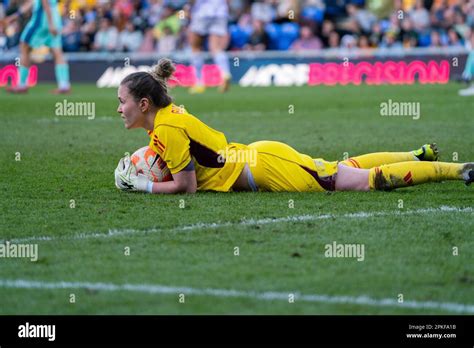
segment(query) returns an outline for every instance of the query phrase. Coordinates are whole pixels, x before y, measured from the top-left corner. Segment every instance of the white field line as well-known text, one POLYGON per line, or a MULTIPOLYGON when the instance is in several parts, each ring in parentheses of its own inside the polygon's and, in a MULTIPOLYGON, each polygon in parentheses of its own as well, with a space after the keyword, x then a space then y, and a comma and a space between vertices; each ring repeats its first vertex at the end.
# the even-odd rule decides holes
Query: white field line
MULTIPOLYGON (((144 234, 148 234, 169 231, 182 232, 206 229, 210 229, 233 226, 249 226, 291 222, 296 223, 308 221, 331 219, 365 219, 375 217, 394 216, 418 215, 448 213, 466 213, 470 214, 474 213, 474 209, 471 207, 462 208, 449 206, 441 206, 437 208, 427 208, 412 210, 400 210, 384 212, 360 212, 341 214, 303 215, 277 218, 245 219, 235 222, 225 222, 203 223, 167 228, 155 228, 139 230, 135 229, 111 229, 105 233, 95 232, 85 233, 81 233, 71 236, 33 236, 8 240, 12 243, 24 243, 38 241, 71 240, 78 240, 94 238, 104 238, 131 235, 140 233, 144 234)), ((4 243, 3 239, 0 243, 4 243)))
POLYGON ((458 313, 474 313, 474 305, 448 302, 420 301, 406 301, 399 303, 397 299, 391 298, 376 299, 368 296, 336 296, 316 294, 302 294, 295 292, 286 293, 280 292, 259 292, 209 288, 203 289, 187 287, 178 287, 147 284, 123 284, 101 283, 79 282, 48 282, 18 279, 14 280, 0 280, 0 288, 53 290, 58 289, 84 289, 114 292, 119 291, 123 291, 153 294, 172 294, 176 295, 180 294, 229 298, 246 298, 251 299, 284 301, 288 303, 289 295, 293 293, 295 302, 299 301, 316 303, 335 304, 364 305, 378 307, 398 307, 414 309, 424 309, 439 310, 458 313))

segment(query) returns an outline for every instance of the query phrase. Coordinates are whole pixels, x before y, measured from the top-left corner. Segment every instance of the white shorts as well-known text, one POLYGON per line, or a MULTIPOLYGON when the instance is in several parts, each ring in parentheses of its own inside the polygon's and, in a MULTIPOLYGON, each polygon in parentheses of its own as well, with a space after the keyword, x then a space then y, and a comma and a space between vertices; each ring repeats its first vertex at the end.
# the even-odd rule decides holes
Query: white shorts
POLYGON ((191 33, 192 32, 202 36, 209 35, 214 35, 223 36, 227 35, 228 31, 228 22, 227 18, 217 17, 205 17, 201 18, 192 18, 190 26, 191 33))

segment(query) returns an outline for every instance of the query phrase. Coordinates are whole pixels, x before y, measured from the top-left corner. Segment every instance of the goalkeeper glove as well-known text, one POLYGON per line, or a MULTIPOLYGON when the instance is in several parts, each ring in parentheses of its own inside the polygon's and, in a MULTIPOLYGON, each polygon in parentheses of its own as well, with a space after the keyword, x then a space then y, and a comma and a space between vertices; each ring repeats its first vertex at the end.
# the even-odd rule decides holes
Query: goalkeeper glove
POLYGON ((115 184, 118 189, 129 191, 135 191, 148 192, 152 194, 153 182, 148 179, 145 175, 141 174, 136 174, 135 166, 131 162, 130 157, 131 156, 127 155, 120 160, 118 165, 115 171, 115 184))

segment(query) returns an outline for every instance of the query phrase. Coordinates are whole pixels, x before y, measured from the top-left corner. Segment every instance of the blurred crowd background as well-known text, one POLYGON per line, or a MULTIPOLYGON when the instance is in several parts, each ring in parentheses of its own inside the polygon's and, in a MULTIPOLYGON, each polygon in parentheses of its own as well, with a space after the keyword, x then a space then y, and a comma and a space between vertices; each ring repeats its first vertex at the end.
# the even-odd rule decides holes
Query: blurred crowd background
MULTIPOLYGON (((432 47, 463 46, 472 50, 470 37, 474 27, 474 0, 227 0, 229 7, 228 27, 229 31, 229 51, 243 50, 317 50, 327 48, 360 48, 369 49, 385 47, 432 47)), ((73 0, 58 2, 63 16, 62 39, 64 52, 154 52, 162 54, 189 49, 187 34, 192 7, 188 0, 73 0)), ((21 31, 29 16, 23 16, 20 21, 0 29, 0 51, 17 50, 21 31)), ((15 12, 23 1, 16 0, 2 0, 0 6, 0 18, 15 12)))

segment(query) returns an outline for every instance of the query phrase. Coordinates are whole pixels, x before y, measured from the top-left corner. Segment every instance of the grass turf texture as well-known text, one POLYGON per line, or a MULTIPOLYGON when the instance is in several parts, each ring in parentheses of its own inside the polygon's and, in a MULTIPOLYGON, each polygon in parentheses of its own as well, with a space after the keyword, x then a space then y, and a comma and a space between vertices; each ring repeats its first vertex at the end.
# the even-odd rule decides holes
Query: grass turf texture
MULTIPOLYGON (((184 231, 172 228, 199 223, 238 222, 242 219, 327 214, 340 215, 353 212, 391 212, 443 206, 472 207, 474 192, 458 181, 424 185, 390 192, 352 193, 204 193, 169 196, 121 193, 114 186, 113 171, 122 154, 147 144, 147 134, 142 130, 126 131, 117 113, 116 90, 75 84, 72 96, 49 95, 52 85, 41 85, 24 95, 9 95, 0 90, 1 198, 0 240, 38 236, 70 237, 78 234, 107 233, 109 229, 130 229, 143 230, 158 227, 163 231, 147 234, 139 233, 111 238, 39 241, 39 262, 22 259, 0 259, 0 279, 23 279, 50 282, 61 281, 148 284, 182 287, 230 289, 245 291, 359 296, 366 295, 376 299, 393 298, 402 293, 405 300, 474 304, 474 221, 472 213, 452 213, 377 216, 360 219, 333 218, 306 222, 286 222, 248 226, 240 225, 184 231), (365 244, 365 261, 359 262, 352 258, 325 258, 324 246, 333 242, 365 244), (95 102, 96 118, 55 116, 55 103, 64 101, 95 102), (453 246, 459 248, 459 256, 453 256, 453 246), (130 247, 130 256, 124 256, 124 247, 130 247), (234 256, 234 247, 239 247, 240 256, 234 256), (16 152, 21 153, 21 161, 15 161, 16 152), (71 200, 75 200, 75 208, 70 208, 71 200), (400 198, 404 209, 398 208, 400 198)), ((442 152, 442 159, 452 161, 452 152, 458 152, 459 161, 474 161, 472 112, 474 99, 457 97, 458 85, 302 87, 294 88, 234 88, 225 96, 211 90, 202 95, 191 96, 183 89, 172 90, 175 100, 212 127, 225 132, 229 141, 245 143, 266 139, 286 142, 301 152, 327 159, 342 159, 345 151, 351 156, 370 152, 412 150, 427 142, 437 141, 442 152), (421 102, 421 118, 380 116, 380 103, 389 101, 421 102)), ((450 313, 439 309, 410 309, 394 306, 383 307, 349 304, 273 301, 248 298, 223 298, 201 295, 188 295, 184 304, 178 302, 178 294, 152 294, 82 290, 44 290, 0 288, 0 314, 77 314, 81 313, 114 314, 219 314, 223 313, 260 314, 379 314, 450 313), (69 304, 70 293, 76 294, 76 303, 69 304)))

